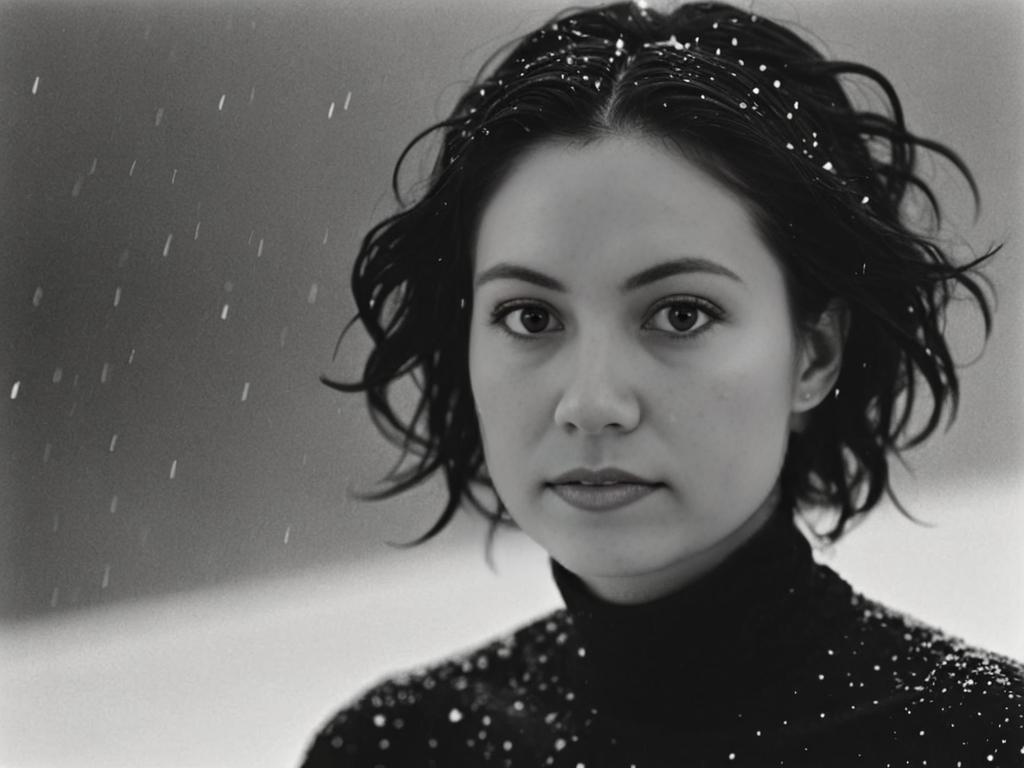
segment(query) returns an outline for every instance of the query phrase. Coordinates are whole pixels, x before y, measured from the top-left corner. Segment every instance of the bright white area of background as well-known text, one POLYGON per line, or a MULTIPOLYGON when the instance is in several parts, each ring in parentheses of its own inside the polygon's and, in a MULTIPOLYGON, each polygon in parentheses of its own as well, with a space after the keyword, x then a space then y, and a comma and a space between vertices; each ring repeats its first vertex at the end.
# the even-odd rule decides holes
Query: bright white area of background
MULTIPOLYGON (((519 534, 505 534, 495 547, 496 574, 483 563, 481 543, 436 544, 389 554, 377 561, 308 572, 301 575, 0 628, 0 765, 4 768, 259 768, 297 765, 314 730, 333 710, 380 676, 474 646, 560 604, 543 552, 519 534)), ((819 556, 864 593, 994 651, 1024 659, 1024 565, 1018 545, 1024 538, 1024 481, 1007 479, 976 488, 913 499, 915 509, 927 511, 934 528, 919 528, 889 509, 882 509, 832 551, 819 556)))

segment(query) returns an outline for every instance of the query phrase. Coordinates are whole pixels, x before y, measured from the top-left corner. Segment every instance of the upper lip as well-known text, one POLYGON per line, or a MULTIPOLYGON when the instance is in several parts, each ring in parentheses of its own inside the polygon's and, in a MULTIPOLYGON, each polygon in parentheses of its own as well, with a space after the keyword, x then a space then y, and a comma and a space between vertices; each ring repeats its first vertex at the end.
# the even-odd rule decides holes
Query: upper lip
POLYGON ((610 467, 596 470, 581 468, 576 468, 557 476, 550 481, 551 484, 582 483, 600 484, 605 483, 626 483, 652 485, 655 483, 618 468, 610 467))

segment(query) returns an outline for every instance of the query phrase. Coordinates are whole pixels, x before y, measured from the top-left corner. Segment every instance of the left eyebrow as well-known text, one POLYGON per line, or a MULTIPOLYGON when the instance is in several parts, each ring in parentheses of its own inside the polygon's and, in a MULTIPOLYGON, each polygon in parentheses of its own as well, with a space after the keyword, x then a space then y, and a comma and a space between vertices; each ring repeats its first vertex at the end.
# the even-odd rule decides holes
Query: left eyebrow
POLYGON ((698 272, 703 272, 726 277, 743 285, 741 278, 729 269, 715 262, 699 257, 683 257, 678 259, 657 264, 625 280, 619 290, 624 293, 674 275, 698 272))
MULTIPOLYGON (((704 258, 688 256, 657 264, 626 279, 619 288, 620 292, 625 293, 675 275, 702 272, 722 276, 743 284, 741 278, 729 269, 717 263, 704 258)), ((524 281, 555 291, 566 292, 566 287, 559 281, 531 268, 503 263, 499 263, 480 273, 474 280, 474 288, 478 289, 487 282, 501 278, 524 281)))

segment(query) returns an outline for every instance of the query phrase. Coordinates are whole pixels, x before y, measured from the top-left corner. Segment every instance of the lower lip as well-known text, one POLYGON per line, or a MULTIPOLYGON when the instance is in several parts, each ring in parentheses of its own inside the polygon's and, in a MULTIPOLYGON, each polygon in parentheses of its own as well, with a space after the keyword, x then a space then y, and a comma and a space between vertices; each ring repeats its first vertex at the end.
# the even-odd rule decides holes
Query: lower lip
POLYGON ((654 485, 622 483, 606 485, 559 484, 549 486, 555 493, 570 505, 589 511, 599 511, 613 509, 630 504, 646 496, 656 490, 658 486, 654 485))

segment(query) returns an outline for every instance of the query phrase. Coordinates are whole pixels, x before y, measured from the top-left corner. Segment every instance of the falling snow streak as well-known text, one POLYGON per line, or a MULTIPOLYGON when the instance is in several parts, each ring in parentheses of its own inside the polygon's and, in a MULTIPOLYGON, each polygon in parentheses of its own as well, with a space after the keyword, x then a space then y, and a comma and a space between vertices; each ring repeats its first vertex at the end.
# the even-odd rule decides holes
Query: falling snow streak
POLYGON ((31 91, 32 95, 36 95, 38 92, 41 80, 40 76, 36 76, 32 85, 31 91))

